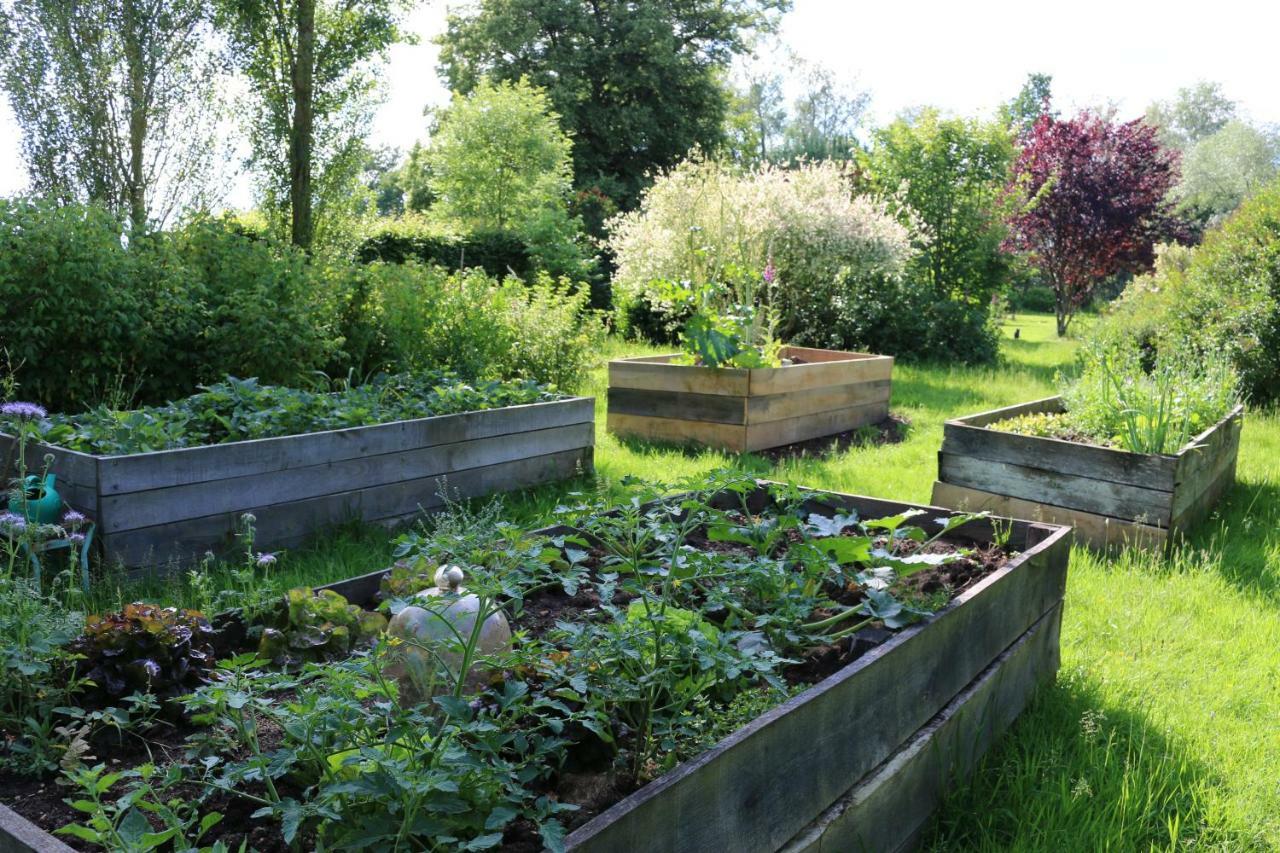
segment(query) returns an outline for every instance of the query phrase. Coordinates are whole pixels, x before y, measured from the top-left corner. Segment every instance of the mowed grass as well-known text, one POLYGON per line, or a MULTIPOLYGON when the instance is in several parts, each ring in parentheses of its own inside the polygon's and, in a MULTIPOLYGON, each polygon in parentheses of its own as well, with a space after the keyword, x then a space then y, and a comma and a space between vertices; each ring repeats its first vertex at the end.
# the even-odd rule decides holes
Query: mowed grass
MULTIPOLYGON (((982 763, 972 779, 954 789, 924 840, 934 850, 1259 850, 1280 848, 1280 416, 1250 411, 1244 429, 1237 485, 1210 520, 1167 560, 1131 551, 1108 559, 1077 548, 1072 555, 1062 636, 1062 668, 1056 684, 1042 688, 1027 711, 982 763)), ((673 484, 717 468, 734 467, 763 477, 906 501, 927 502, 936 472, 936 456, 945 419, 1054 393, 1054 374, 1071 368, 1075 343, 1056 339, 1050 317, 1019 315, 1004 323, 1003 362, 995 368, 895 366, 892 407, 912 422, 905 442, 774 463, 755 455, 736 456, 619 441, 605 432, 606 359, 658 349, 614 341, 584 392, 597 396, 597 477, 509 496, 503 502, 512 520, 538 525, 558 503, 577 502, 580 491, 620 497, 627 474, 673 484)), ((386 531, 352 528, 337 532, 282 560, 280 582, 316 584, 386 566, 392 554, 386 531)), ((144 596, 177 603, 189 600, 186 584, 179 580, 100 585, 94 597, 101 606, 144 596)))

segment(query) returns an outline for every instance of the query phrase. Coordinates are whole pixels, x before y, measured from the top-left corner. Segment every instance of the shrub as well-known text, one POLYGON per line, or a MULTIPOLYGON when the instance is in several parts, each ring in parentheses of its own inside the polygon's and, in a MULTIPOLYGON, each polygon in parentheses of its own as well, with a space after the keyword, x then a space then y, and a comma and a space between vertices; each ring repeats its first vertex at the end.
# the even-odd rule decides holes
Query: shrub
POLYGON ((1020 312, 1037 312, 1046 313, 1056 311, 1056 298, 1052 288, 1040 285, 1032 285, 1024 288, 1012 290, 1009 295, 1009 304, 1012 310, 1020 312))
MULTIPOLYGON (((909 231, 890 216, 882 204, 865 197, 855 197, 840 167, 832 163, 806 164, 792 171, 766 166, 755 172, 740 172, 705 160, 689 160, 658 178, 637 210, 612 220, 610 247, 617 255, 614 298, 622 320, 633 322, 632 333, 646 326, 662 337, 680 324, 676 317, 655 321, 673 310, 652 283, 656 281, 722 281, 726 269, 761 270, 771 258, 777 269, 777 282, 770 299, 780 318, 779 333, 790 342, 853 347, 858 341, 844 332, 865 325, 866 309, 856 294, 900 292, 905 265, 911 254, 909 231)), ((924 354, 916 345, 897 352, 924 354)))
POLYGON ((357 258, 362 264, 380 261, 397 264, 412 261, 439 266, 451 271, 477 267, 494 276, 516 275, 523 278, 531 274, 533 267, 529 247, 522 238, 508 230, 480 230, 460 236, 433 224, 422 216, 407 216, 399 219, 379 221, 378 227, 363 240, 357 252, 357 258))
POLYGON ((125 226, 112 214, 97 206, 61 205, 51 202, 27 199, 0 200, 0 342, 14 366, 25 396, 57 408, 75 407, 100 396, 116 376, 135 373, 145 365, 150 347, 147 292, 137 272, 138 262, 120 241, 125 226))
MULTIPOLYGON (((587 309, 588 294, 541 274, 528 286, 511 277, 501 282, 476 269, 453 274, 408 262, 401 265, 373 264, 364 271, 369 293, 365 319, 377 329, 377 353, 386 365, 397 365, 409 369, 447 367, 469 380, 521 377, 572 389, 582 383, 605 330, 595 314, 587 309)), ((367 363, 366 369, 383 366, 367 363)))
POLYGON ((1248 201, 1222 225, 1207 232, 1203 243, 1195 250, 1163 253, 1154 273, 1136 278, 1095 333, 1103 342, 1135 338, 1145 347, 1149 364, 1156 353, 1185 353, 1204 358, 1220 353, 1229 359, 1239 374, 1243 392, 1256 403, 1280 401, 1280 182, 1275 182, 1248 201))

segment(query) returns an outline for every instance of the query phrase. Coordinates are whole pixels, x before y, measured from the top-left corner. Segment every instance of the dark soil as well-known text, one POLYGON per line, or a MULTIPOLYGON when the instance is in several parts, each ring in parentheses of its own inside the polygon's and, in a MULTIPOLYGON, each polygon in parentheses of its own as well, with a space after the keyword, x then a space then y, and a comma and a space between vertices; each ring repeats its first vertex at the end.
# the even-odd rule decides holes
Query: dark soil
MULTIPOLYGON (((571 760, 565 771, 544 791, 559 801, 579 805, 578 811, 563 815, 568 829, 575 829, 640 787, 637 780, 614 769, 609 752, 592 753, 591 744, 583 743, 586 760, 571 760)), ((995 547, 976 550, 964 559, 918 572, 898 581, 893 592, 907 600, 942 602, 951 600, 1009 561, 1008 555, 995 547)), ((538 590, 512 612, 514 626, 540 637, 552 630, 558 621, 585 622, 602 618, 600 597, 592 584, 582 584, 572 596, 557 588, 538 590)), ((50 831, 86 817, 63 802, 74 792, 47 779, 41 781, 9 773, 0 775, 0 800, 34 823, 50 831)), ((895 635, 877 623, 831 644, 809 648, 782 674, 791 685, 816 684, 880 646, 895 635)), ((129 768, 149 760, 161 765, 182 758, 185 739, 196 730, 190 725, 161 727, 145 741, 134 736, 94 743, 90 763, 104 762, 113 768, 129 768)), ((210 800, 205 810, 222 812, 225 818, 202 840, 205 845, 221 839, 235 850, 244 842, 247 849, 275 853, 287 850, 274 823, 250 818, 257 804, 220 795, 210 800)), ((532 853, 543 848, 532 823, 517 822, 507 829, 502 850, 532 853)), ((693 547, 718 553, 744 555, 754 554, 754 548, 740 543, 708 541, 705 531, 697 531, 688 541, 693 547)), ((853 582, 844 587, 824 591, 845 607, 858 603, 864 594, 853 582)), ((264 751, 274 748, 281 734, 268 729, 264 722, 262 736, 264 751)), ((957 546, 940 541, 926 547, 929 553, 952 553, 957 546)), ((781 552, 802 538, 799 531, 791 530, 778 546, 781 552)), ((911 553, 921 547, 909 539, 896 545, 900 554, 911 553)), ((587 560, 588 567, 597 568, 604 554, 597 549, 587 560)), ((625 607, 629 598, 619 589, 612 603, 625 607)), ((68 837, 71 847, 88 850, 88 846, 68 837)), ((194 800, 201 792, 194 784, 189 793, 194 800)), ((286 796, 300 796, 302 791, 280 791, 286 796)), ((818 611, 815 618, 831 614, 818 611)))
POLYGON ((846 451, 851 448, 873 447, 899 443, 906 439, 910 426, 909 418, 891 413, 887 418, 870 425, 832 435, 815 438, 775 448, 761 450, 754 452, 774 462, 807 457, 825 457, 846 451))

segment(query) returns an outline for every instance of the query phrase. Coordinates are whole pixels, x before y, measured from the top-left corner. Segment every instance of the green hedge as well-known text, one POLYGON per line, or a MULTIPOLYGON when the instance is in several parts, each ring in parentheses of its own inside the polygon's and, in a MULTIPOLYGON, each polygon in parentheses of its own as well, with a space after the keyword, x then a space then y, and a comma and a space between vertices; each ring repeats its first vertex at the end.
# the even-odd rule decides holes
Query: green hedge
POLYGON ((482 231, 460 236, 426 232, 389 225, 373 233, 362 242, 357 251, 357 259, 362 263, 383 262, 397 264, 412 260, 423 264, 438 266, 450 271, 479 267, 491 276, 502 277, 513 274, 523 279, 529 278, 534 269, 529 248, 519 236, 507 231, 482 231))

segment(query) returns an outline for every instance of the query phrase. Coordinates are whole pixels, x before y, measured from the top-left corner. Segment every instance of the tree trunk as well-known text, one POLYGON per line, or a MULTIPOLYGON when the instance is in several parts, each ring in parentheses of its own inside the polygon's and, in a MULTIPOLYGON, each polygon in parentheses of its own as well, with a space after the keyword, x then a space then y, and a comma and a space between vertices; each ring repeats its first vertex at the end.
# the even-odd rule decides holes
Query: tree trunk
POLYGON ((315 0, 297 0, 295 10, 297 45, 292 72, 293 104, 293 119, 290 131, 290 196, 293 244, 309 250, 313 237, 311 172, 313 135, 313 93, 315 0))
POLYGON ((148 225, 144 147, 147 131, 146 79, 142 43, 145 36, 142 31, 148 24, 139 18, 136 0, 124 0, 122 5, 124 29, 123 37, 128 78, 127 82, 129 153, 125 190, 129 209, 131 233, 142 234, 148 225))

